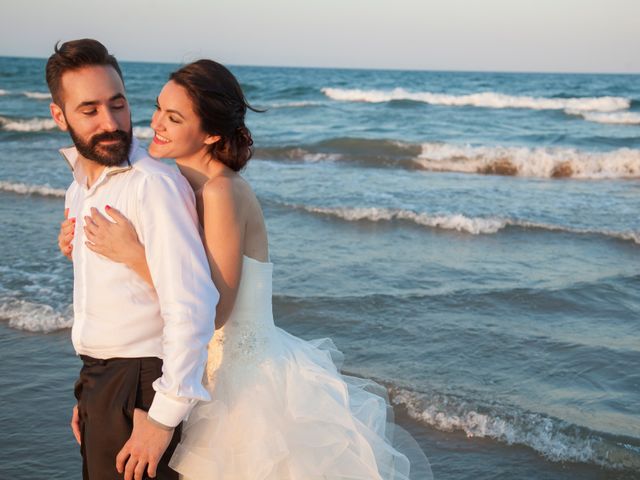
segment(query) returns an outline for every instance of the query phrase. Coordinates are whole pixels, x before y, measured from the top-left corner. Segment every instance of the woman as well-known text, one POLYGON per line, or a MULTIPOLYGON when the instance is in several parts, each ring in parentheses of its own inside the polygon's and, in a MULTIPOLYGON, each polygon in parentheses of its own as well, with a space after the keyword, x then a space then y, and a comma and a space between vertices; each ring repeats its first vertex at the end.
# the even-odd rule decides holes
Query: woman
MULTIPOLYGON (((221 294, 216 317, 216 332, 209 346, 206 385, 213 401, 197 405, 184 426, 182 440, 170 463, 184 478, 196 480, 289 479, 384 479, 429 478, 430 472, 426 458, 420 451, 421 474, 409 476, 409 460, 392 445, 391 438, 396 429, 388 420, 385 389, 370 381, 341 375, 338 370, 340 354, 328 339, 307 342, 291 335, 273 325, 271 302, 272 265, 269 261, 267 234, 260 204, 248 183, 238 173, 251 157, 252 137, 243 120, 249 106, 235 77, 224 66, 209 60, 200 60, 174 72, 160 93, 151 125, 155 134, 148 153, 159 158, 173 158, 195 192, 203 239, 215 284, 221 294)), ((88 248, 115 261, 125 263, 152 285, 142 246, 131 224, 112 208, 108 212, 117 221, 99 229, 87 216, 88 248)), ((72 254, 67 240, 72 237, 72 221, 62 226, 61 249, 68 255, 72 254)))

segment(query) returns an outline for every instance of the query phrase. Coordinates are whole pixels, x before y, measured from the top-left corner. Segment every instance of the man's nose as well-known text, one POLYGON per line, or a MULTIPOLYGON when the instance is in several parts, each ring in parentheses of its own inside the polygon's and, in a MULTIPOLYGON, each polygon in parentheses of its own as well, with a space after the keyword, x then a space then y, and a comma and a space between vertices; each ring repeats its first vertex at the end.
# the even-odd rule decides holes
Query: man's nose
POLYGON ((104 131, 111 132, 118 130, 118 124, 116 119, 113 113, 110 109, 104 109, 101 116, 101 127, 104 131))

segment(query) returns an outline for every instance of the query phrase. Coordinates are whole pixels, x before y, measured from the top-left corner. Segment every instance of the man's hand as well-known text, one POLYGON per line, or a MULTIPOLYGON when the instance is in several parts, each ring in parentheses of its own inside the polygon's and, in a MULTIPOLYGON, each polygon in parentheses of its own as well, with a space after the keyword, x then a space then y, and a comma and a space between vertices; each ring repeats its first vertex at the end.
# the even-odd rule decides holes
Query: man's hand
POLYGON ((142 480, 145 470, 150 478, 155 478, 158 464, 172 438, 174 430, 165 430, 156 425, 149 420, 146 412, 140 409, 134 409, 133 430, 131 436, 116 457, 116 468, 119 473, 124 473, 125 480, 142 480))
POLYGON ((71 425, 72 431, 76 440, 79 445, 81 444, 81 440, 79 420, 78 405, 76 404, 73 408, 73 412, 72 416, 71 425))

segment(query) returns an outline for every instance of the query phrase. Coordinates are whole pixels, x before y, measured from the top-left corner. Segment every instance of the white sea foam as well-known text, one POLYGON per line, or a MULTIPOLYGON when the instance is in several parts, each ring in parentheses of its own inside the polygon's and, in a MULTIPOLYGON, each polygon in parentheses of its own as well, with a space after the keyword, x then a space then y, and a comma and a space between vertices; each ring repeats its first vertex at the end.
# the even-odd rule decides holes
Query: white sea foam
POLYGON ((0 129, 7 131, 24 132, 33 132, 53 130, 57 128, 56 124, 53 119, 36 118, 16 120, 0 116, 0 129))
POLYGON ((509 226, 550 231, 590 235, 600 235, 640 244, 640 232, 629 231, 625 232, 617 232, 608 230, 584 229, 515 219, 492 217, 469 217, 461 214, 441 215, 435 215, 415 212, 411 210, 370 207, 339 207, 335 208, 303 206, 299 207, 292 206, 313 213, 330 216, 348 221, 360 221, 381 222, 399 220, 407 221, 426 227, 470 233, 474 235, 487 234, 494 234, 509 226))
POLYGON ((314 101, 293 101, 291 102, 275 103, 271 104, 268 108, 300 108, 305 107, 322 105, 322 102, 314 101))
POLYGON ((609 96, 577 98, 553 98, 522 96, 515 96, 494 92, 485 92, 463 95, 455 95, 427 92, 411 92, 402 88, 397 88, 390 90, 372 90, 329 88, 323 88, 322 93, 334 100, 344 101, 378 103, 396 100, 409 100, 436 105, 455 106, 470 106, 490 108, 518 108, 538 110, 561 110, 611 112, 628 109, 630 105, 630 100, 626 98, 609 96))
POLYGON ((65 198, 65 190, 53 188, 47 185, 34 185, 22 183, 4 181, 0 181, 0 191, 10 192, 22 195, 33 195, 54 197, 65 198))
POLYGON ((22 93, 26 96, 26 97, 34 99, 43 100, 48 100, 52 98, 50 93, 44 92, 34 92, 26 91, 22 93))
POLYGON ((564 112, 570 115, 579 116, 588 121, 606 124, 635 125, 640 125, 640 114, 633 112, 615 112, 611 113, 595 112, 587 112, 576 110, 568 109, 564 112))
POLYGON ((559 232, 564 232, 585 235, 599 235, 626 241, 631 241, 637 244, 640 244, 640 231, 627 231, 619 232, 603 229, 595 229, 579 228, 563 226, 519 220, 510 220, 506 222, 510 225, 526 228, 536 229, 559 232))
POLYGON ((626 148, 605 152, 587 152, 569 148, 492 147, 434 143, 423 143, 421 154, 415 160, 416 165, 426 170, 471 173, 485 173, 549 178, 554 177, 567 177, 587 179, 620 178, 640 178, 640 151, 626 148))
POLYGON ((133 135, 138 138, 141 139, 149 139, 153 138, 155 134, 153 129, 149 127, 133 127, 133 135))
POLYGON ((302 152, 301 158, 306 162, 312 163, 325 161, 332 162, 340 160, 343 156, 337 153, 320 153, 302 152))
POLYGON ((0 96, 3 96, 8 94, 10 92, 6 91, 8 90, 0 89, 0 96))
POLYGON ((39 332, 48 333, 54 331, 72 327, 73 321, 71 307, 62 312, 58 311, 49 305, 30 302, 25 300, 8 300, 0 304, 0 318, 7 320, 12 328, 34 332, 39 332))
POLYGON ((332 162, 337 161, 343 158, 343 155, 339 153, 313 152, 303 148, 296 147, 290 148, 275 149, 278 153, 270 152, 266 150, 259 153, 274 156, 276 158, 302 161, 311 163, 325 161, 332 162))
POLYGON ((374 222, 398 220, 404 220, 428 227, 467 232, 475 235, 496 233, 507 225, 506 221, 495 218, 471 218, 460 214, 452 215, 431 215, 424 213, 418 213, 408 210, 368 207, 370 208, 350 208, 344 207, 336 208, 308 207, 304 206, 303 209, 312 213, 317 213, 337 217, 349 221, 358 221, 365 220, 374 222))
POLYGON ((510 445, 515 444, 526 445, 553 461, 564 461, 593 463, 603 466, 618 468, 640 468, 640 456, 629 450, 625 444, 606 440, 593 432, 541 414, 506 410, 493 407, 485 409, 486 413, 479 412, 477 408, 458 398, 435 394, 431 396, 416 393, 401 389, 392 389, 391 399, 394 404, 403 406, 413 419, 437 429, 445 431, 463 431, 470 438, 490 438, 510 445))

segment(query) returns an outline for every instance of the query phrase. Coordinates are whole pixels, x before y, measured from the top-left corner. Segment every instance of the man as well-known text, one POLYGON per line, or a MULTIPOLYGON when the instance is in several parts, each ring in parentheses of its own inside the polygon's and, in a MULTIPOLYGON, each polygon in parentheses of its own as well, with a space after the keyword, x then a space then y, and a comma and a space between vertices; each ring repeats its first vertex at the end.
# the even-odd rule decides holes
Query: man
POLYGON ((69 133, 76 147, 60 150, 72 168, 74 179, 66 194, 66 208, 76 223, 73 241, 74 305, 73 345, 84 362, 74 391, 78 401, 71 424, 81 445, 84 479, 105 480, 156 477, 163 479, 177 479, 179 475, 168 467, 168 461, 179 439, 179 425, 197 401, 210 399, 201 383, 207 356, 206 348, 214 329, 215 308, 219 297, 211 279, 209 266, 198 232, 194 196, 188 184, 175 168, 151 159, 132 137, 131 117, 120 69, 115 58, 96 40, 85 39, 67 42, 56 48, 46 67, 47 82, 52 95, 51 114, 60 129, 69 133), (121 212, 132 222, 144 247, 155 290, 122 263, 115 263, 93 252, 84 235, 84 227, 99 228, 90 217, 101 211, 119 221, 113 210, 121 212))

